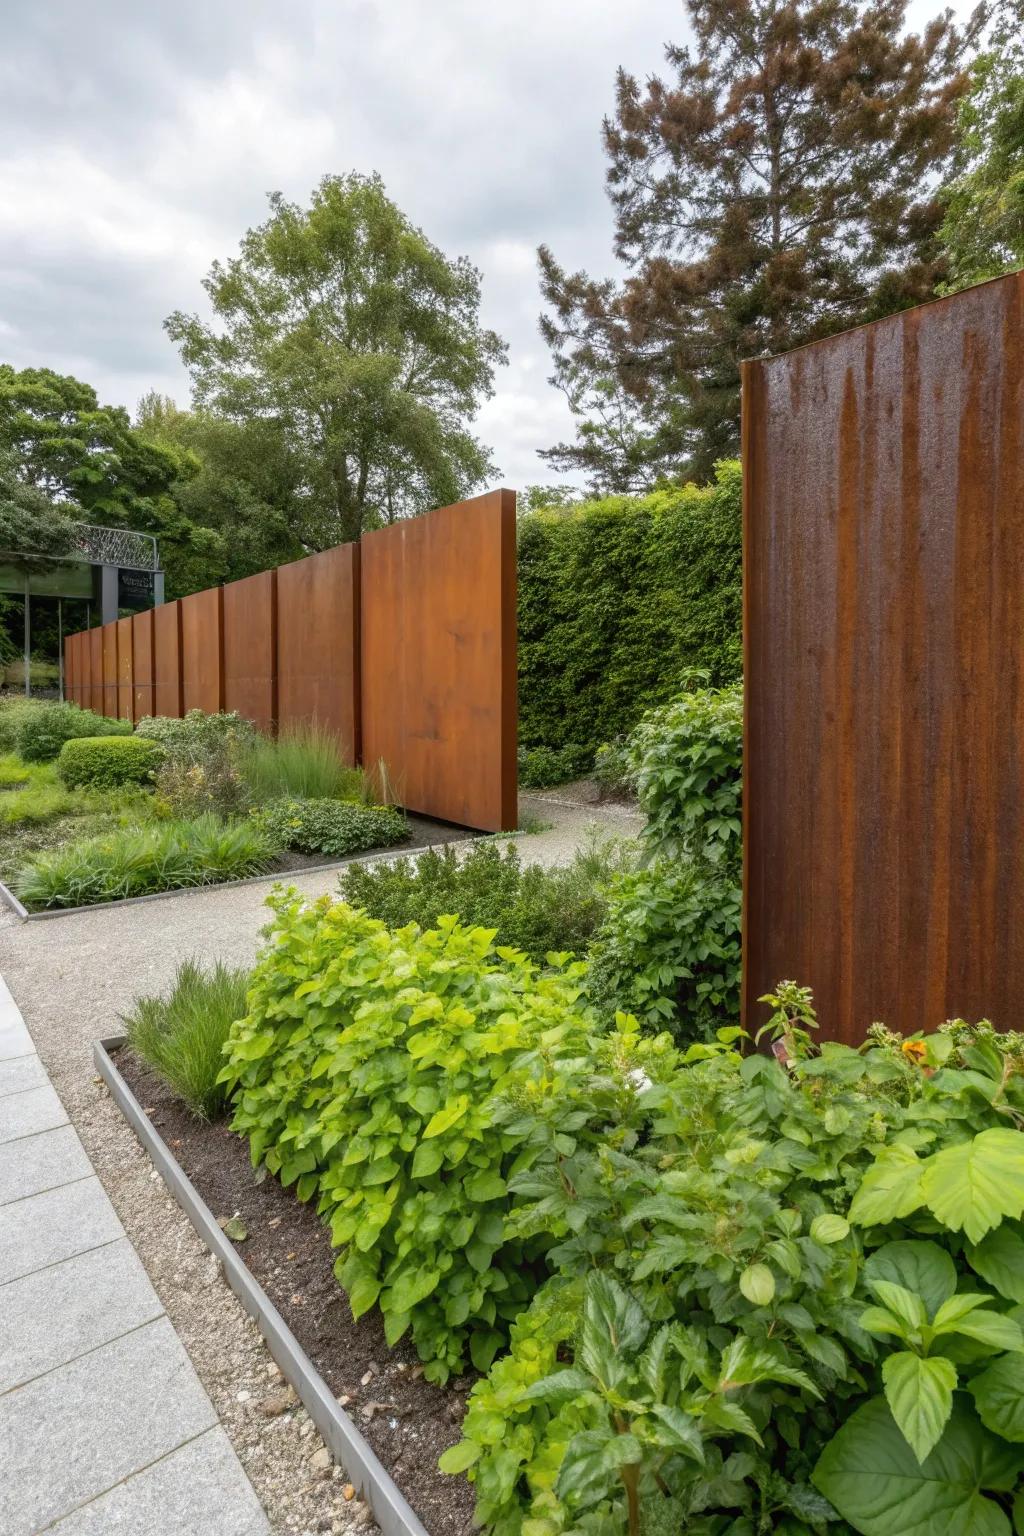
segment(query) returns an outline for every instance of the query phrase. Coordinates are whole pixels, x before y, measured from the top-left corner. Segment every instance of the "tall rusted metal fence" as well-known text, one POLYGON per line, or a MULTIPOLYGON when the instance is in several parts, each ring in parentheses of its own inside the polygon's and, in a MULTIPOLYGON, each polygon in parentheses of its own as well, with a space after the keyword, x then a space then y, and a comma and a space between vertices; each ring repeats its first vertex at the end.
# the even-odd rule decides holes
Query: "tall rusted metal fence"
POLYGON ((744 369, 745 625, 745 1014, 750 1023, 762 1013, 756 1001, 780 977, 812 985, 825 1036, 858 1043, 874 1019, 909 1033, 958 1015, 1018 1028, 1024 991, 1024 931, 1018 918, 1024 890, 1024 274, 1016 274, 744 369))
POLYGON ((335 733, 348 760, 385 766, 394 794, 410 809, 488 831, 516 826, 516 601, 514 492, 498 491, 365 536, 362 546, 344 545, 68 638, 65 644, 66 696, 104 714, 138 720, 148 713, 179 717, 189 709, 235 709, 267 732, 315 720, 335 733))

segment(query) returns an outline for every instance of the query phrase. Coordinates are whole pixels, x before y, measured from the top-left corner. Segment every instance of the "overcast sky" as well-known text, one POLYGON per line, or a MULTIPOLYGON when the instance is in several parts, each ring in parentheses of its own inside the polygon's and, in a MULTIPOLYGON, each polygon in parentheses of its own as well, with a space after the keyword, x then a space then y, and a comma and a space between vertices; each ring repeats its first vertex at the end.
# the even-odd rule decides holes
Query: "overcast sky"
POLYGON ((323 173, 379 170, 392 197, 449 255, 468 254, 483 273, 483 318, 510 343, 510 366, 499 371, 496 394, 478 417, 477 432, 493 448, 502 483, 516 487, 557 479, 535 453, 573 432, 562 397, 547 383, 549 356, 537 333, 536 246, 546 241, 562 263, 610 273, 612 221, 604 193, 600 119, 612 107, 614 70, 620 63, 642 76, 661 69, 664 41, 686 37, 681 0, 275 0, 22 0, 7 7, 0 67, 0 361, 73 373, 95 385, 103 402, 134 407, 149 387, 188 403, 188 382, 161 324, 172 309, 203 309, 201 282, 213 259, 231 256, 246 228, 263 220, 272 189, 304 203, 323 173))

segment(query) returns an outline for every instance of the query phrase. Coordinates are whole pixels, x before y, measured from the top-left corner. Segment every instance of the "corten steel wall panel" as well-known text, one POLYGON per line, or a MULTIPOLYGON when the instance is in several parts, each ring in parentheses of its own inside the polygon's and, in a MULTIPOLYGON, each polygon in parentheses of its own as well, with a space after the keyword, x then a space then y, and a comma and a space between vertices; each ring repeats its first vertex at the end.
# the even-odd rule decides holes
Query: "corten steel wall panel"
POLYGON ((513 829, 517 823, 516 708, 516 568, 514 492, 501 490, 365 535, 362 542, 361 607, 363 757, 368 766, 383 760, 395 784, 397 797, 410 809, 485 830, 513 829))
POLYGON ((348 762, 360 760, 359 656, 360 550, 356 545, 343 545, 277 568, 277 644, 278 728, 316 720, 335 733, 348 762))
POLYGON ((153 680, 154 647, 153 640, 153 610, 145 610, 131 617, 134 665, 133 670, 133 692, 132 719, 137 722, 144 717, 154 713, 153 680))
POLYGON ((182 688, 180 603, 176 601, 157 606, 153 611, 153 647, 154 715, 179 718, 182 714, 182 688))
POLYGON ((88 703, 93 712, 104 714, 103 695, 103 627, 95 627, 87 632, 90 652, 90 686, 88 703))
POLYGON ((181 618, 181 644, 184 711, 196 708, 215 714, 223 708, 223 681, 221 588, 217 587, 193 594, 180 600, 181 618))
POLYGON ((242 717, 253 721, 261 731, 272 732, 276 716, 276 572, 269 571, 227 584, 223 589, 223 639, 224 709, 237 711, 242 717))
POLYGON ((103 702, 102 711, 105 715, 116 718, 118 713, 118 648, 117 621, 113 621, 102 627, 102 694, 103 702))
POLYGON ((64 639, 63 671, 64 683, 64 695, 67 701, 78 703, 77 647, 78 635, 73 634, 64 639))
POLYGON ((131 616, 116 621, 118 670, 117 703, 117 713, 120 718, 132 720, 133 716, 134 668, 133 630, 131 616))
POLYGON ((76 637, 79 649, 79 675, 78 696, 76 701, 83 708, 91 708, 91 631, 83 631, 76 637))
POLYGON ((765 1015, 755 1000, 781 977, 794 977, 813 989, 825 1036, 858 1043, 874 1019, 909 1033, 957 1015, 1017 1028, 1024 1001, 1024 576, 1024 274, 1016 274, 744 369, 745 677, 745 1015, 749 1025, 765 1015))

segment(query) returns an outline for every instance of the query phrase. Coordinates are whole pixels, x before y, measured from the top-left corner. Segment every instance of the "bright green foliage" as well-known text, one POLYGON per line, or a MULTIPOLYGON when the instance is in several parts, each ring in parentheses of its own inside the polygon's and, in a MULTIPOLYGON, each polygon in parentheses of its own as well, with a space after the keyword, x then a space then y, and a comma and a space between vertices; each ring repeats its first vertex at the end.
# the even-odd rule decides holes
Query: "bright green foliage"
MULTIPOLYGON (((1013 1374, 1022 1337, 1008 1298, 985 1288, 960 1237, 917 1208, 864 1235, 849 1223, 859 1187, 901 1146, 920 1165, 973 1142, 1008 1166, 1002 1137, 1024 1141, 1014 1124, 1024 1117, 1024 1041, 952 1024, 912 1051, 882 1029, 866 1050, 810 1045, 808 1001, 783 983, 773 1029, 790 1060, 736 1054, 727 1039, 678 1054, 620 1027, 567 1073, 558 1109, 540 1117, 550 1136, 547 1148, 513 1181, 508 1236, 551 1238, 546 1263, 557 1271, 513 1330, 512 1350, 472 1392, 462 1443, 445 1457, 446 1469, 465 1468, 477 1487, 479 1523, 503 1536, 555 1536, 595 1520, 607 1532, 821 1531, 836 1529, 829 1499, 853 1529, 885 1536, 922 1536, 934 1529, 1009 1535, 1009 1523, 990 1495, 1010 1488, 1023 1461, 1024 1379, 1013 1374), (613 1355, 596 1356, 580 1278, 595 1271, 616 1276, 601 1305, 613 1355), (953 1391, 956 1383, 970 1392, 982 1422, 953 1391), (607 1454, 610 1432, 636 1443, 607 1454), (939 1518, 945 1500, 957 1513, 948 1528, 939 1518), (580 1129, 602 1124, 603 1140, 580 1129), (611 1336, 636 1340, 617 1351, 611 1336)), ((980 1263, 995 1269, 994 1249, 980 1263)))
POLYGON ((43 711, 55 707, 47 701, 16 695, 1 694, 0 699, 0 752, 9 753, 15 750, 21 722, 27 713, 43 711))
POLYGON ((452 918, 425 934, 411 926, 394 934, 352 908, 324 900, 308 909, 292 893, 272 900, 277 922, 252 980, 249 1015, 231 1030, 225 1080, 236 1083, 234 1129, 249 1136, 253 1164, 264 1163, 305 1200, 316 1195, 335 1244, 343 1250, 336 1269, 356 1317, 379 1301, 392 1344, 409 1328, 431 1380, 464 1368, 467 1345, 474 1365, 485 1370, 536 1287, 539 1243, 504 1238, 508 1180, 525 1145, 513 1122, 496 1129, 496 1102, 513 1091, 557 1103, 561 1087, 556 1058, 584 1050, 589 1021, 578 1009, 579 969, 541 973, 513 951, 494 952, 487 931, 461 929, 452 918))
POLYGON ((738 680, 741 670, 741 483, 738 463, 719 464, 713 485, 661 489, 641 498, 613 497, 575 507, 528 515, 519 521, 519 732, 524 746, 596 751, 600 745, 632 730, 646 710, 671 698, 686 667, 703 668, 716 686, 738 680))
POLYGON ((119 829, 31 857, 19 871, 13 884, 24 905, 36 909, 73 907, 152 893, 158 891, 215 883, 260 873, 271 865, 275 850, 266 833, 253 822, 223 823, 213 816, 119 829))
POLYGON ((320 549, 358 538, 365 529, 460 499, 488 474, 489 456, 466 427, 491 391, 494 369, 506 356, 501 339, 479 324, 480 276, 466 258, 449 259, 388 199, 380 178, 352 174, 323 177, 306 208, 272 192, 268 221, 244 234, 238 256, 214 264, 203 285, 215 323, 176 311, 166 322, 167 333, 180 348, 198 406, 239 423, 261 418, 276 425, 298 488, 289 510, 289 531, 308 548, 320 549))
POLYGON ((285 727, 277 738, 256 737, 247 749, 242 764, 243 773, 255 799, 260 802, 280 797, 315 799, 330 798, 373 802, 376 798, 369 775, 363 769, 352 766, 343 759, 337 735, 316 720, 285 727))
POLYGON ((125 785, 149 785, 164 755, 162 747, 156 742, 132 736, 74 737, 63 744, 57 760, 58 774, 67 787, 88 787, 96 789, 109 789, 125 785))
POLYGON ((27 712, 19 717, 15 747, 18 753, 27 763, 47 762, 57 758, 65 741, 82 737, 127 736, 132 734, 132 726, 130 721, 105 717, 71 703, 60 703, 27 712))
POLYGON ((595 759, 593 747, 569 743, 557 748, 539 746, 531 748, 520 748, 518 756, 518 782, 521 789, 543 788, 564 783, 587 774, 593 766, 595 759))
POLYGON ((0 826, 7 828, 46 824, 76 808, 78 800, 58 780, 54 764, 26 764, 14 754, 0 759, 0 826))
POLYGON ((720 1021, 739 1017, 742 697, 739 686, 718 690, 692 686, 701 680, 693 675, 681 696, 643 717, 624 749, 647 823, 642 837, 650 860, 640 871, 622 877, 611 889, 608 917, 596 934, 592 948, 591 996, 604 1007, 634 1013, 652 1027, 667 1027, 682 1037, 709 1036, 720 1021))
POLYGON ((343 872, 338 885, 343 899, 394 929, 415 921, 422 929, 434 926, 441 916, 456 914, 466 926, 496 927, 496 944, 521 949, 540 965, 551 951, 567 951, 582 955, 589 939, 606 911, 605 888, 627 855, 616 845, 598 844, 580 851, 569 866, 545 869, 538 865, 523 866, 515 844, 486 840, 464 852, 452 846, 385 863, 352 865, 343 872))
POLYGON ((218 1080, 223 1064, 223 1049, 233 1022, 245 1015, 249 973, 243 969, 232 969, 217 961, 208 971, 198 962, 190 959, 177 967, 174 984, 168 996, 143 996, 136 999, 125 1021, 128 1043, 137 1056, 162 1077, 199 1119, 214 1120, 226 1113, 226 1089, 218 1080))
POLYGON ((1014 270, 1024 264, 1024 40, 1020 0, 997 0, 990 13, 994 23, 985 48, 972 65, 972 86, 959 105, 959 137, 953 182, 944 189, 945 218, 939 235, 949 256, 950 274, 943 290, 949 292, 1014 270))
POLYGON ((254 819, 277 845, 306 853, 321 853, 330 857, 340 857, 402 842, 410 835, 402 814, 390 807, 372 806, 326 798, 302 799, 292 798, 276 800, 254 814, 254 819))

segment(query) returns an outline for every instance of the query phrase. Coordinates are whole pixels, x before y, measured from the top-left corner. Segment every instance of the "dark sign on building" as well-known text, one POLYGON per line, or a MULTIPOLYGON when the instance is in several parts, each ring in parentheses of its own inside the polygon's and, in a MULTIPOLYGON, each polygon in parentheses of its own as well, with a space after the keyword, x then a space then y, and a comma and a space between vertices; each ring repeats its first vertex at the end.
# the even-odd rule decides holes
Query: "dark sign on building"
POLYGON ((142 611, 154 606, 154 572, 130 568, 118 568, 118 610, 142 611))

